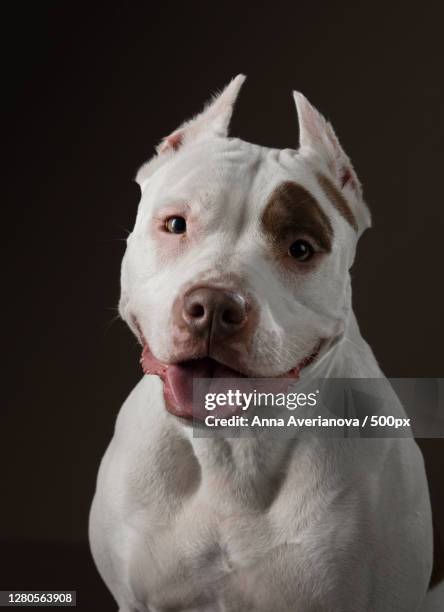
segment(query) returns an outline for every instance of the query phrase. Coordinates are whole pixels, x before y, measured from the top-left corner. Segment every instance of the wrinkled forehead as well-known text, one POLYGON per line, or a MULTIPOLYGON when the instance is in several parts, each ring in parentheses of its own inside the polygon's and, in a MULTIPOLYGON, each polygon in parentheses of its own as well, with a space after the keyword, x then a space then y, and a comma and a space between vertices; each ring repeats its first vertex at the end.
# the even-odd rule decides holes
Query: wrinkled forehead
POLYGON ((217 138, 199 143, 178 154, 154 175, 147 193, 155 208, 160 207, 167 201, 175 199, 209 203, 216 202, 223 198, 235 203, 239 206, 248 206, 258 213, 266 206, 271 193, 282 184, 289 181, 294 182, 313 194, 322 196, 320 186, 313 169, 298 152, 290 149, 283 150, 264 147, 233 138, 217 138))

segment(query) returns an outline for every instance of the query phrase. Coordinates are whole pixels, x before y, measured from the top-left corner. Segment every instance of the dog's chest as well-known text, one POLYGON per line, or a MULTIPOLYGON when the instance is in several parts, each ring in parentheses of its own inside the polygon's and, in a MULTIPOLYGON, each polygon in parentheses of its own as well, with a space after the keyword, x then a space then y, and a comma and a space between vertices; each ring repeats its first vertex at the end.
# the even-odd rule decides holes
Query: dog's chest
POLYGON ((203 484, 188 497, 184 497, 174 511, 166 512, 155 504, 139 515, 131 530, 133 534, 130 557, 130 574, 137 582, 130 587, 138 594, 138 599, 155 610, 188 609, 204 610, 206 605, 217 610, 216 604, 231 601, 241 610, 247 591, 255 580, 250 570, 257 565, 262 565, 278 540, 276 530, 266 511, 251 499, 235 499, 229 487, 220 480, 203 484))

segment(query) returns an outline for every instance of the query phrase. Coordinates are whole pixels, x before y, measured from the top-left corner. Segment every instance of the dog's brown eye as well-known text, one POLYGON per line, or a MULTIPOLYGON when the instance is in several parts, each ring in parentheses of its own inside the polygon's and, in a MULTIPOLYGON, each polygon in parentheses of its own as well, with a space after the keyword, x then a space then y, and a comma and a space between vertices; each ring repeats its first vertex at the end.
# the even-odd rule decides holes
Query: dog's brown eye
POLYGON ((312 257, 314 253, 314 250, 312 246, 307 240, 300 239, 293 242, 289 248, 289 253, 291 256, 299 261, 306 261, 312 257))
POLYGON ((185 233, 186 229, 186 221, 184 217, 178 216, 174 216, 167 219, 165 223, 165 228, 168 232, 176 234, 181 234, 185 233))

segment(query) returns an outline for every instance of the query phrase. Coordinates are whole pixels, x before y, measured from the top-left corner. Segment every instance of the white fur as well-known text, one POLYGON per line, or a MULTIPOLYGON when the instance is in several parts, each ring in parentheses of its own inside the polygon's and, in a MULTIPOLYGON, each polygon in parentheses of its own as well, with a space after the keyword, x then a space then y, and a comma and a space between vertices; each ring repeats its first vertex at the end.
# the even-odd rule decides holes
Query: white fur
MULTIPOLYGON (((91 516, 90 533, 93 558, 122 611, 293 611, 375 612, 421 610, 430 576, 432 559, 432 531, 427 483, 420 451, 412 439, 278 440, 193 438, 191 429, 164 409, 160 378, 145 376, 127 399, 119 415, 114 437, 102 461, 91 516)), ((290 370, 313 348, 320 337, 331 340, 303 376, 350 378, 383 376, 368 345, 361 337, 352 309, 349 270, 354 258, 358 236, 371 223, 359 183, 331 127, 301 94, 295 94, 301 129, 300 151, 269 149, 227 137, 228 120, 244 77, 238 76, 202 114, 180 128, 160 145, 158 155, 140 170, 137 178, 144 192, 122 266, 120 313, 137 335, 141 330, 156 357, 166 363, 175 356, 172 307, 181 289, 201 279, 226 286, 228 271, 261 306, 252 348, 242 353, 242 367, 251 374, 273 376, 290 370), (260 226, 261 213, 274 187, 287 179, 301 184, 315 197, 330 220, 334 231, 333 249, 312 274, 304 275, 282 270, 274 260, 260 226), (358 235, 327 198, 316 179, 315 171, 323 171, 338 186, 345 165, 354 180, 343 189, 360 227, 358 235), (183 210, 197 220, 194 232, 179 245, 172 236, 157 239, 153 225, 159 215, 183 210)), ((405 415, 395 396, 389 414, 405 415)))

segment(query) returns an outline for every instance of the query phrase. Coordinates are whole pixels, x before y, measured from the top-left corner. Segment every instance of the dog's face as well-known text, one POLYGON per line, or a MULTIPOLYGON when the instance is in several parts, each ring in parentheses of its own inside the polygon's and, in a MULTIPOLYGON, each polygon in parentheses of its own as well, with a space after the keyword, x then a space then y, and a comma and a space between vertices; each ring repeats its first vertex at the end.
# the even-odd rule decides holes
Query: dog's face
POLYGON ((371 223, 358 180, 330 125, 301 94, 295 94, 300 126, 300 146, 297 151, 269 149, 227 137, 227 126, 243 77, 239 76, 195 119, 185 124, 161 143, 156 157, 140 169, 137 178, 142 190, 142 200, 122 265, 120 313, 144 346, 142 364, 146 373, 158 374, 163 378, 167 406, 174 415, 189 416, 192 377, 229 377, 243 375, 258 377, 297 376, 299 371, 343 331, 350 304, 349 269, 353 261, 358 236, 371 223))

